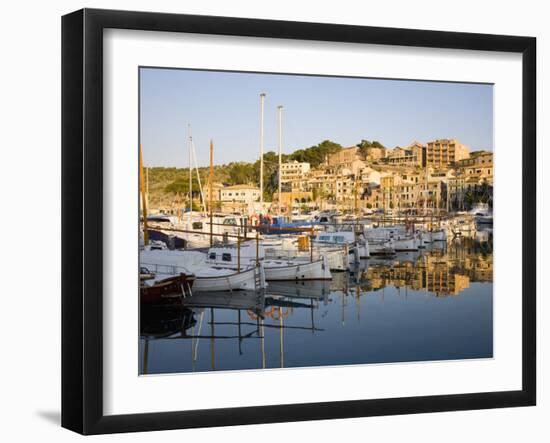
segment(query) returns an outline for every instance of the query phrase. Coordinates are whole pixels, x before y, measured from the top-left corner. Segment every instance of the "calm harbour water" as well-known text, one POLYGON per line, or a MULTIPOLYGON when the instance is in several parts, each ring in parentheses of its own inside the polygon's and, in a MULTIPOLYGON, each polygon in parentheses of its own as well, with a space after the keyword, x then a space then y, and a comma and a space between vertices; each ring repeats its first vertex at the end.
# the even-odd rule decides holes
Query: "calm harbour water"
POLYGON ((140 374, 152 374, 272 368, 479 358, 492 358, 493 351, 492 243, 465 239, 458 243, 440 244, 417 253, 398 254, 394 259, 372 259, 363 261, 354 273, 334 273, 332 282, 271 283, 264 295, 251 292, 215 293, 196 294, 177 307, 141 307, 140 374))

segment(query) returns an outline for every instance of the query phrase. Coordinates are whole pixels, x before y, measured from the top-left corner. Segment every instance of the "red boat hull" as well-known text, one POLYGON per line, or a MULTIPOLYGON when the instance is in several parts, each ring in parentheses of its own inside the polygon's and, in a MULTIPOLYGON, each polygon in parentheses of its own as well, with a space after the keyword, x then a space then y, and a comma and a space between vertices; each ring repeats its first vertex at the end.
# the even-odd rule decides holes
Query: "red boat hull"
POLYGON ((142 285, 140 288, 140 302, 146 304, 172 303, 178 301, 183 297, 191 295, 191 290, 194 280, 194 276, 190 276, 182 273, 182 274, 164 279, 157 282, 151 286, 142 285))

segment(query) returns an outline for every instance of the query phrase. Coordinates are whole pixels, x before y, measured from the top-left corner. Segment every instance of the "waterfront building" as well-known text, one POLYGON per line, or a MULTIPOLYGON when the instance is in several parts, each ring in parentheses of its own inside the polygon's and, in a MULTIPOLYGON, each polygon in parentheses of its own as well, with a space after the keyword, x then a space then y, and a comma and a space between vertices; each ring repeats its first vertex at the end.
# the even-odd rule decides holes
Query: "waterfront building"
MULTIPOLYGON (((313 192, 291 191, 293 192, 281 192, 281 204, 284 209, 297 209, 305 205, 310 205, 313 201, 313 192)), ((275 192, 273 198, 274 201, 278 202, 278 194, 279 193, 275 192)))
POLYGON ((312 171, 309 176, 307 182, 307 191, 313 192, 315 200, 321 203, 325 200, 329 200, 334 202, 345 203, 352 206, 357 192, 358 200, 369 186, 368 180, 379 181, 379 173, 373 170, 365 172, 364 176, 354 174, 347 170, 337 172, 333 172, 329 169, 325 169, 312 171))
POLYGON ((381 173, 380 187, 371 187, 362 195, 365 200, 364 205, 371 208, 388 210, 392 209, 400 210, 418 208, 425 208, 429 209, 442 208, 446 207, 448 173, 443 173, 439 171, 421 171, 416 170, 407 172, 396 172, 394 171, 381 173))
POLYGON ((473 202, 468 200, 469 195, 471 200, 475 195, 476 198, 483 197, 487 200, 490 200, 492 196, 492 182, 487 179, 474 176, 468 176, 462 171, 456 170, 454 175, 448 179, 449 198, 451 207, 453 209, 462 210, 466 210, 470 208, 473 202))
POLYGON ((493 181, 493 153, 486 151, 476 151, 471 153, 469 158, 459 160, 455 165, 462 175, 471 178, 475 178, 479 180, 483 180, 492 185, 493 181))
POLYGON ((469 148, 458 141, 454 139, 438 139, 427 143, 426 148, 426 166, 442 169, 448 169, 449 166, 454 163, 469 157, 469 148))
POLYGON ((462 210, 466 210, 470 208, 474 201, 490 201, 492 198, 493 174, 493 153, 485 151, 477 151, 471 153, 469 158, 461 160, 456 163, 456 168, 448 181, 451 206, 455 209, 462 210))

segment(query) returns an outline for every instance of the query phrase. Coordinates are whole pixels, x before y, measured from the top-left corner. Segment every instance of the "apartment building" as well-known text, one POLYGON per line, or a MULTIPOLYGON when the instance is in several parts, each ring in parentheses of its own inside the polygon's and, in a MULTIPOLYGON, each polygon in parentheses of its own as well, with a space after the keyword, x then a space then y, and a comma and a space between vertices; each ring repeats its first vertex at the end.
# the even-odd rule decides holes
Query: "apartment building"
POLYGON ((442 169, 447 169, 452 164, 469 157, 469 148, 455 139, 438 139, 427 143, 426 148, 426 160, 425 165, 431 167, 442 169))
POLYGON ((426 148, 418 142, 414 142, 405 148, 397 147, 392 150, 388 150, 383 162, 389 165, 412 167, 423 167, 426 163, 426 148))
POLYGON ((303 180, 307 174, 310 170, 310 164, 306 162, 302 162, 292 161, 294 162, 281 163, 281 182, 284 183, 290 182, 296 180, 303 180))

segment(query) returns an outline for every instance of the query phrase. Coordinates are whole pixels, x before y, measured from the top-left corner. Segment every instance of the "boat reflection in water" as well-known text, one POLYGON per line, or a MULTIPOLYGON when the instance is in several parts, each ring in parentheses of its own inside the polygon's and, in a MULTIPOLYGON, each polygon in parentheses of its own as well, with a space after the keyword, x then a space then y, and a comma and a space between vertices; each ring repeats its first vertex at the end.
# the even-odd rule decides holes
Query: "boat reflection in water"
POLYGON ((195 293, 175 306, 141 306, 140 373, 148 374, 334 365, 478 358, 491 358, 493 354, 492 279, 493 271, 492 234, 486 234, 482 242, 466 238, 414 252, 400 253, 390 259, 365 259, 349 273, 334 273, 331 282, 273 282, 262 292, 246 291, 195 293))

